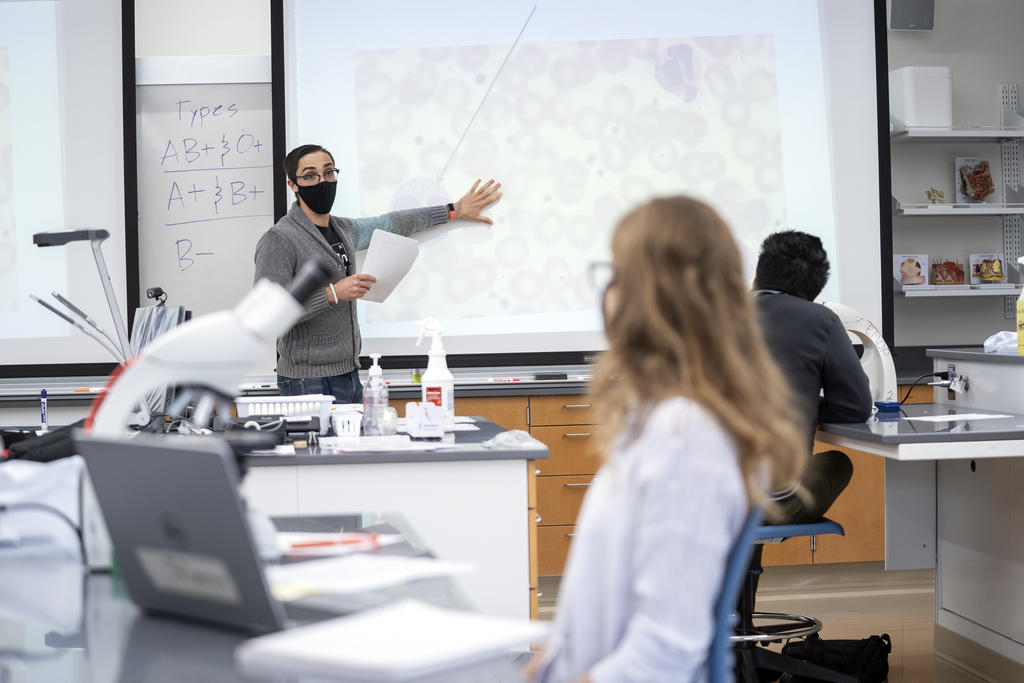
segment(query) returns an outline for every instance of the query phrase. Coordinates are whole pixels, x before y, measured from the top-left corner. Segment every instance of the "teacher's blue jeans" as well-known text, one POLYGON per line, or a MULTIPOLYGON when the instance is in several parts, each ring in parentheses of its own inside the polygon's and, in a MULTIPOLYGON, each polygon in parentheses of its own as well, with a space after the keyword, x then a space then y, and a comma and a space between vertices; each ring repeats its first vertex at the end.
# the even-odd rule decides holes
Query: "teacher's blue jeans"
POLYGON ((333 395, 336 403, 349 404, 362 402, 362 387, 357 369, 346 374, 330 377, 296 379, 278 375, 278 385, 279 393, 283 396, 294 396, 314 394, 333 395))

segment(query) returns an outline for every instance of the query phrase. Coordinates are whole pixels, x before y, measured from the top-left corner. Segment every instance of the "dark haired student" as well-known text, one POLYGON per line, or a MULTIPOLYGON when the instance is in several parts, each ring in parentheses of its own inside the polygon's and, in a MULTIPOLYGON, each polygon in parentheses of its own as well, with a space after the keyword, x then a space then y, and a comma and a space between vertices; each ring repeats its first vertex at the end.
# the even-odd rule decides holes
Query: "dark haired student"
POLYGON ((283 284, 290 282, 301 265, 312 258, 335 264, 339 278, 307 300, 305 313, 291 330, 278 340, 278 384, 281 395, 328 394, 340 403, 359 403, 363 398, 358 373, 358 361, 361 345, 355 302, 370 290, 376 279, 369 274, 354 273, 356 251, 368 248, 373 230, 379 229, 408 236, 455 219, 493 223, 480 213, 501 197, 500 184, 490 180, 483 184, 478 180, 462 198, 453 204, 392 212, 374 218, 345 218, 330 215, 337 189, 338 177, 332 154, 319 145, 303 145, 290 151, 283 162, 288 186, 295 194, 296 201, 287 214, 261 237, 255 251, 255 281, 265 278, 283 284))
MULTIPOLYGON (((850 423, 863 422, 870 417, 873 404, 868 381, 842 322, 832 310, 814 302, 828 281, 830 270, 827 254, 819 238, 806 233, 791 230, 771 234, 763 241, 757 264, 754 285, 755 307, 766 345, 788 384, 799 407, 797 417, 806 436, 807 452, 811 452, 817 425, 826 422, 850 423)), ((772 524, 801 524, 819 522, 852 479, 853 466, 848 456, 837 449, 810 454, 798 484, 793 488, 769 494, 778 506, 780 515, 772 524)), ((752 553, 753 587, 755 596, 762 562, 763 545, 756 544, 752 553)))
MULTIPOLYGON (((827 254, 819 238, 806 233, 791 230, 772 234, 763 241, 757 264, 754 286, 755 305, 767 346, 789 383, 800 406, 799 414, 811 450, 817 425, 826 422, 850 423, 863 422, 870 417, 873 404, 868 381, 842 322, 830 309, 814 302, 828 281, 830 270, 827 254)), ((820 520, 850 481, 854 467, 848 457, 840 451, 830 450, 810 456, 800 483, 808 496, 798 496, 795 490, 779 492, 771 496, 781 505, 784 523, 810 523, 820 520)))

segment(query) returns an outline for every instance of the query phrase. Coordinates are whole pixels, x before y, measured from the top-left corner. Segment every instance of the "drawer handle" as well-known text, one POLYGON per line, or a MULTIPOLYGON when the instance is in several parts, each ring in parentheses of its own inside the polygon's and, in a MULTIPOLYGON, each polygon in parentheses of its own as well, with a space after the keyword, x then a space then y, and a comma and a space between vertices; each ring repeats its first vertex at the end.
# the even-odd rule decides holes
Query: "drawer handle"
POLYGON ((591 437, 593 433, 566 433, 562 435, 565 438, 580 438, 591 437))
POLYGON ((537 514, 536 515, 536 522, 538 523, 542 522, 542 518, 539 513, 537 514))
POLYGON ((563 486, 572 488, 577 487, 587 487, 591 485, 591 482, 584 483, 564 483, 563 486))
POLYGON ((581 409, 592 408, 592 404, 564 404, 563 407, 565 409, 581 409))
POLYGON ((566 533, 565 536, 568 537, 573 537, 577 535, 576 533, 566 533))
POLYGON ((534 474, 537 475, 541 475, 541 470, 538 468, 536 468, 534 474))

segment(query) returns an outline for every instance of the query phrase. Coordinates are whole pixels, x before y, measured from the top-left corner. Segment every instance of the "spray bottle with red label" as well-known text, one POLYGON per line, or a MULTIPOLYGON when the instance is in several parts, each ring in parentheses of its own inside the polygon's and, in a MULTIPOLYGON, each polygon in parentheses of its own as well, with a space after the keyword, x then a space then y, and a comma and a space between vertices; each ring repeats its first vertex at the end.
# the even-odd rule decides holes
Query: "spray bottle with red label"
POLYGON ((454 420, 454 379, 446 364, 446 354, 441 342, 441 334, 444 330, 439 321, 433 318, 426 318, 414 323, 421 328, 416 346, 420 344, 425 334, 430 333, 433 337, 429 355, 428 367, 421 377, 422 395, 422 402, 434 404, 442 408, 445 425, 451 425, 454 420))

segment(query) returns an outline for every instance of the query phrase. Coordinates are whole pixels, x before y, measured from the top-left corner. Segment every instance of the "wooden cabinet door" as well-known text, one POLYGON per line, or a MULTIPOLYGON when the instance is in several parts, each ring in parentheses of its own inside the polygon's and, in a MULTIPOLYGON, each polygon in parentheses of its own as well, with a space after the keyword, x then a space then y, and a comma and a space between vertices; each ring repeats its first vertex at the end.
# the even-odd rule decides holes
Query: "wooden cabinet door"
POLYGON ((765 544, 762 559, 762 566, 766 567, 771 566, 800 565, 812 563, 811 543, 808 537, 797 537, 789 539, 777 544, 765 544))
MULTIPOLYGON (((529 396, 511 396, 507 397, 459 397, 455 399, 455 411, 458 416, 481 416, 506 429, 520 429, 525 431, 529 428, 527 417, 529 402, 529 396)), ((394 399, 389 404, 396 409, 399 417, 404 417, 406 403, 415 401, 394 399)))
POLYGON ((829 535, 816 536, 816 546, 813 559, 814 563, 827 563, 873 561, 885 561, 885 506, 884 457, 849 449, 838 449, 834 446, 815 442, 815 452, 831 449, 841 450, 850 456, 854 469, 850 484, 839 496, 826 516, 844 527, 845 536, 829 535))
POLYGON ((455 410, 457 415, 474 416, 481 416, 508 430, 517 429, 526 431, 529 427, 527 421, 527 412, 530 398, 526 396, 510 396, 508 397, 464 397, 455 399, 455 410))
POLYGON ((540 576, 560 575, 564 574, 564 569, 575 530, 575 526, 571 525, 561 526, 541 526, 537 527, 538 537, 538 572, 540 576))
MULTIPOLYGON (((926 404, 934 402, 934 388, 926 385, 917 385, 911 392, 910 396, 905 404, 926 404)), ((897 394, 900 400, 905 396, 910 385, 899 385, 897 394)))

